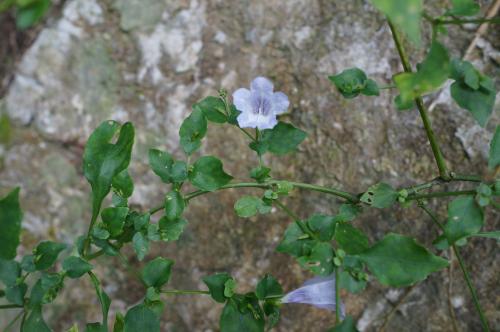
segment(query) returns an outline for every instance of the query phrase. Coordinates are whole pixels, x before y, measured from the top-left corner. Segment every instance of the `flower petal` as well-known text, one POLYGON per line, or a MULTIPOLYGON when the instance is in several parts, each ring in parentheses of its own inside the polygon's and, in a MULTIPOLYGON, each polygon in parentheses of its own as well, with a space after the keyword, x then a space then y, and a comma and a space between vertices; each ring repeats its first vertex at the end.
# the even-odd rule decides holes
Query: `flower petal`
POLYGON ((277 93, 273 93, 272 100, 272 105, 273 113, 277 115, 281 114, 286 112, 290 104, 289 100, 287 95, 282 92, 275 92, 277 93))
POLYGON ((264 77, 256 77, 251 83, 251 90, 254 91, 258 91, 264 93, 272 93, 273 89, 273 83, 268 79, 264 77))
POLYGON ((238 124, 240 128, 257 128, 261 130, 271 129, 277 124, 277 120, 275 115, 271 114, 265 115, 260 114, 251 112, 242 112, 237 118, 238 124))
MULTIPOLYGON (((334 311, 336 306, 335 303, 335 278, 333 273, 331 276, 325 277, 317 277, 307 281, 299 288, 290 292, 283 297, 281 301, 283 303, 300 303, 309 304, 319 308, 334 311)), ((343 303, 340 303, 341 307, 342 316, 345 316, 343 303)))
POLYGON ((238 110, 244 113, 248 113, 247 112, 251 113, 253 112, 253 108, 252 103, 251 94, 250 90, 244 88, 240 88, 234 92, 232 96, 233 98, 233 103, 238 110))

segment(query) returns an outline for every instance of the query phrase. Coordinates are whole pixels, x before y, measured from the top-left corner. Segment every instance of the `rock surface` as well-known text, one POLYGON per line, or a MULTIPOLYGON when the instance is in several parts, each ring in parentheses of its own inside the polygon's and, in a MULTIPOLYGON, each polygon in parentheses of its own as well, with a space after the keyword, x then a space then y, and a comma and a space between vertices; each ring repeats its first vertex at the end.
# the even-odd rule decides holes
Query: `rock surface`
MULTIPOLYGON (((1 104, 2 120, 0 143, 0 195, 15 186, 21 186, 24 217, 23 251, 28 251, 42 238, 72 243, 76 234, 85 232, 90 215, 89 187, 82 176, 81 157, 88 134, 104 119, 135 122, 137 135, 131 169, 136 186, 131 202, 142 210, 158 204, 167 190, 147 167, 147 148, 154 147, 168 149, 181 158, 177 132, 192 103, 222 87, 230 91, 247 84, 258 74, 272 78, 277 88, 289 95, 292 107, 287 118, 310 134, 297 153, 283 158, 266 157, 265 162, 273 165, 274 177, 339 187, 358 193, 381 179, 398 187, 429 180, 437 174, 418 112, 397 112, 393 106, 394 93, 386 89, 379 98, 362 97, 348 102, 333 90, 326 76, 357 65, 381 83, 388 83, 391 76, 402 69, 387 26, 368 1, 278 0, 237 1, 179 0, 67 0, 61 17, 44 28, 17 68, 16 76, 1 104)), ((288 291, 309 277, 291 258, 273 251, 290 220, 279 212, 247 220, 237 218, 231 209, 240 192, 231 190, 195 199, 187 214, 189 225, 178 243, 154 246, 150 254, 175 259, 172 288, 204 288, 201 277, 217 271, 227 271, 237 278, 241 290, 251 289, 265 272, 276 275, 288 291)), ((480 331, 480 325, 457 266, 450 271, 436 273, 410 291, 386 327, 387 331, 452 331, 448 303, 449 297, 462 330, 480 331)), ((430 116, 447 159, 456 171, 486 174, 486 157, 494 126, 500 122, 496 111, 486 128, 481 128, 443 92, 430 116)), ((472 274, 492 330, 500 330, 498 283, 500 255, 496 242, 474 239, 462 250, 472 274)), ((363 228, 374 242, 389 230, 413 235, 428 246, 435 235, 430 221, 415 207, 366 212, 354 223, 363 228)), ((66 330, 74 323, 99 320, 100 310, 88 279, 67 283, 64 294, 45 313, 55 331, 66 330)), ((163 331, 216 331, 221 308, 207 298, 187 297, 169 298, 163 320, 163 331)), ((361 331, 377 331, 385 317, 408 290, 388 289, 373 281, 364 293, 344 296, 347 311, 357 319, 361 331)), ((231 175, 244 180, 256 161, 244 138, 232 128, 212 126, 201 152, 220 157, 231 175)), ((139 282, 116 260, 111 264, 99 259, 97 271, 113 301, 111 308, 112 316, 139 301, 145 292, 139 282)), ((282 320, 276 331, 323 331, 334 324, 333 314, 301 305, 283 307, 282 320)), ((473 54, 473 63, 499 81, 500 31, 496 30, 481 38, 473 54)), ((288 201, 302 218, 313 213, 335 213, 340 202, 332 198, 297 190, 288 201)), ((451 29, 445 40, 455 57, 461 55, 474 35, 477 26, 451 29)), ((485 230, 498 229, 500 214, 489 213, 485 230)), ((135 267, 141 267, 130 248, 125 250, 135 267)), ((444 1, 437 1, 429 11, 442 8, 444 1)), ((0 328, 10 314, 0 313, 0 328)), ((414 61, 422 59, 422 51, 415 51, 414 61)), ((425 99, 430 104, 435 95, 425 99)))

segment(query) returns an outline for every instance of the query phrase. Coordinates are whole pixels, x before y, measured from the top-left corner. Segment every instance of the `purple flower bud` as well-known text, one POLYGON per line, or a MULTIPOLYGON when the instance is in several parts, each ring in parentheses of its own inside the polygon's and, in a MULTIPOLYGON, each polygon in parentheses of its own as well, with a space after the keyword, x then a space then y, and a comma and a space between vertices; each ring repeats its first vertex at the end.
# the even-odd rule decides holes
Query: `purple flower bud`
POLYGON ((287 96, 282 92, 273 92, 273 85, 271 81, 263 77, 256 77, 251 83, 250 90, 243 88, 236 90, 233 94, 233 102, 236 107, 241 113, 237 118, 238 123, 241 128, 257 128, 262 130, 267 129, 272 129, 277 123, 276 116, 285 112, 289 106, 289 101, 287 96))
MULTIPOLYGON (((286 294, 281 300, 282 303, 300 303, 309 304, 319 308, 334 311, 336 306, 335 293, 335 276, 333 274, 327 277, 316 277, 308 280, 300 287, 286 294)), ((341 314, 343 318, 345 315, 345 309, 343 304, 341 302, 341 314)))

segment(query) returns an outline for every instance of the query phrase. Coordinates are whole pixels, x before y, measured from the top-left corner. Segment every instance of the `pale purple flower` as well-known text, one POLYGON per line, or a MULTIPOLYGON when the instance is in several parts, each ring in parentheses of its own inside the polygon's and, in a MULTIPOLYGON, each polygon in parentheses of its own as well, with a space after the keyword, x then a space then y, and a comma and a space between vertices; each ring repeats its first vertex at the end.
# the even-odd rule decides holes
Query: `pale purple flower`
MULTIPOLYGON (((327 309, 335 312, 336 303, 335 296, 335 276, 333 274, 327 277, 316 277, 308 280, 300 287, 286 294, 281 300, 282 303, 300 303, 309 304, 322 309, 327 309)), ((343 304, 341 302, 341 315, 345 317, 345 309, 343 304)))
POLYGON ((251 83, 250 90, 245 88, 240 88, 233 93, 233 102, 236 107, 241 113, 237 118, 238 123, 241 128, 257 128, 262 130, 267 129, 272 129, 278 122, 276 116, 287 111, 290 103, 288 97, 282 92, 273 92, 273 83, 268 79, 264 77, 256 77, 251 83))

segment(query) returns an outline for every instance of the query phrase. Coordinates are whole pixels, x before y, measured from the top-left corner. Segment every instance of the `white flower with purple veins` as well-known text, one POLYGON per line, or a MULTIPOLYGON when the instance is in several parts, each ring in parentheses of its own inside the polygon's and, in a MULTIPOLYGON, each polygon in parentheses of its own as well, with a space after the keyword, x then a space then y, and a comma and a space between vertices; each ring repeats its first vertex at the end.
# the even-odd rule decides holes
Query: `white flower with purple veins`
MULTIPOLYGON (((286 294, 281 300, 282 303, 298 303, 309 304, 322 309, 327 309, 335 312, 336 305, 335 294, 335 276, 333 274, 327 277, 317 277, 307 280, 301 287, 286 294)), ((341 316, 345 317, 345 310, 343 305, 341 302, 341 316)))
POLYGON ((276 116, 287 111, 290 103, 288 97, 282 92, 273 92, 273 83, 268 79, 264 77, 256 77, 251 83, 250 90, 243 88, 236 90, 233 94, 233 102, 236 107, 241 113, 237 118, 238 123, 240 128, 256 128, 261 130, 268 129, 272 129, 278 122, 276 116))

